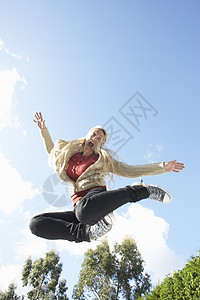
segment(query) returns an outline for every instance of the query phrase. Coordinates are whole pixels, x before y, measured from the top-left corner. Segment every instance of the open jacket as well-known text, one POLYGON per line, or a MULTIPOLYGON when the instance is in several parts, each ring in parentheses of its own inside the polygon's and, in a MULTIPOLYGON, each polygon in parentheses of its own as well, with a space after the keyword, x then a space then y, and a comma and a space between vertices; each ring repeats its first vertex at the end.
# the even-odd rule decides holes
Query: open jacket
POLYGON ((71 182, 74 186, 74 193, 88 189, 98 186, 106 186, 105 178, 108 173, 112 173, 121 176, 131 178, 142 177, 142 176, 162 174, 166 172, 163 166, 163 162, 141 165, 129 165, 123 162, 121 162, 113 158, 106 150, 102 149, 100 151, 98 160, 92 165, 87 169, 83 173, 75 182, 67 176, 65 170, 70 157, 76 153, 83 151, 83 146, 80 146, 80 144, 73 143, 73 141, 65 141, 60 139, 54 144, 47 128, 41 129, 41 133, 44 143, 45 147, 47 151, 53 158, 61 156, 62 158, 57 164, 56 168, 56 172, 60 179, 66 182, 71 182), (64 152, 64 156, 60 154, 64 152))

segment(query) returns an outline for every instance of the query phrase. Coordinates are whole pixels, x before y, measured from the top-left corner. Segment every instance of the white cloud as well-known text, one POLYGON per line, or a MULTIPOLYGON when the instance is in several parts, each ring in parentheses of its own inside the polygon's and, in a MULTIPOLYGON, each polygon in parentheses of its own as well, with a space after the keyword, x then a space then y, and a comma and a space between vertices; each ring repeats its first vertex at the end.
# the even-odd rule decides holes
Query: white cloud
MULTIPOLYGON (((23 238, 20 242, 19 239, 16 243, 16 252, 15 250, 16 255, 16 259, 19 260, 26 258, 30 256, 40 257, 45 255, 49 250, 48 247, 51 246, 49 240, 43 239, 36 236, 32 234, 29 228, 29 223, 31 219, 33 216, 31 212, 29 211, 24 211, 20 212, 21 217, 24 222, 24 228, 20 230, 19 234, 23 236, 23 238)), ((39 212, 36 212, 35 215, 39 214, 39 212)))
POLYGON ((3 50, 4 43, 0 38, 0 50, 3 50))
MULTIPOLYGON (((19 89, 24 90, 27 83, 24 77, 20 75, 16 68, 12 67, 13 68, 9 68, 2 70, 0 70, 0 130, 1 130, 8 126, 20 127, 20 123, 18 119, 18 116, 15 110, 16 99, 15 94, 16 90, 16 86, 21 88, 19 89)), ((0 40, 0 51, 4 52, 6 56, 8 55, 15 58, 15 59, 19 59, 23 58, 21 55, 18 55, 13 52, 5 46, 5 42, 1 39, 0 40)), ((25 59, 28 61, 29 59, 27 56, 25 59)))
POLYGON ((12 112, 14 108, 14 100, 13 96, 14 96, 15 87, 18 82, 22 83, 22 86, 26 85, 26 80, 22 77, 19 74, 15 68, 13 67, 12 69, 8 69, 6 70, 0 71, 0 130, 1 130, 7 126, 16 125, 14 126, 19 126, 19 124, 16 118, 17 117, 13 118, 12 112))
POLYGON ((55 243, 59 252, 61 253, 63 251, 67 250, 71 255, 80 256, 84 255, 85 252, 89 249, 95 249, 99 242, 94 241, 91 243, 88 242, 76 243, 63 240, 56 240, 55 243))
POLYGON ((0 220, 0 225, 5 223, 5 221, 1 219, 0 220))
POLYGON ((143 258, 146 263, 146 270, 151 273, 153 282, 161 279, 169 273, 174 271, 174 269, 181 268, 184 262, 183 258, 179 256, 167 245, 167 241, 169 230, 169 224, 163 219, 159 217, 155 216, 153 210, 146 208, 139 204, 134 204, 129 206, 126 216, 126 222, 122 219, 118 226, 119 226, 121 222, 123 229, 117 228, 115 230, 117 239, 122 238, 124 232, 124 236, 126 233, 133 236, 137 243, 138 248, 143 258))
POLYGON ((6 48, 4 48, 5 52, 11 56, 17 59, 21 59, 24 58, 20 55, 16 54, 12 52, 11 51, 10 49, 6 48))
POLYGON ((21 55, 19 55, 11 51, 9 48, 5 47, 5 43, 1 38, 0 41, 0 50, 4 50, 6 54, 7 54, 17 59, 21 59, 24 57, 21 55))
POLYGON ((156 149, 159 153, 160 152, 163 150, 163 145, 161 143, 157 143, 159 144, 156 144, 156 149))
POLYGON ((17 242, 16 246, 16 250, 17 258, 18 259, 31 256, 40 257, 44 256, 49 250, 48 249, 48 241, 44 239, 39 238, 36 236, 32 234, 27 225, 25 229, 22 232, 24 236, 24 241, 22 242, 17 242))
POLYGON ((163 147, 162 143, 158 143, 154 145, 153 144, 149 144, 147 148, 146 154, 144 155, 144 159, 150 163, 152 163, 160 160, 160 154, 163 149, 163 147))
MULTIPOLYGON (((151 276, 153 283, 157 283, 157 281, 161 279, 171 272, 182 267, 184 263, 183 258, 179 256, 172 250, 171 250, 167 244, 167 239, 169 231, 169 224, 162 218, 155 216, 153 210, 146 208, 139 204, 131 204, 128 209, 125 215, 121 216, 115 213, 116 217, 116 224, 112 231, 107 235, 109 243, 111 247, 117 242, 121 243, 126 236, 130 236, 134 238, 137 244, 137 246, 145 262, 145 270, 152 275, 151 276)), ((85 243, 87 242, 75 244, 71 242, 61 241, 56 241, 59 252, 66 250, 73 255, 83 255, 84 252, 90 248, 94 250, 99 242, 85 243)))
POLYGON ((0 186, 1 200, 1 204, 0 209, 6 213, 9 214, 13 212, 13 211, 21 205, 24 200, 31 199, 36 195, 39 193, 38 190, 32 188, 32 183, 28 181, 24 181, 21 176, 17 171, 17 170, 12 167, 10 163, 5 157, 1 151, 0 152, 0 166, 1 164, 0 173, 0 180, 1 184, 0 186))
POLYGON ((30 289, 30 287, 23 287, 21 277, 22 279, 22 273, 23 265, 4 265, 0 267, 0 290, 4 292, 6 290, 8 290, 8 286, 12 283, 13 283, 16 285, 17 285, 16 293, 18 296, 22 296, 22 295, 26 296, 26 294, 30 289))
POLYGON ((1 266, 0 271, 0 289, 3 291, 7 290, 9 284, 13 282, 18 285, 21 285, 21 277, 22 265, 9 265, 5 266, 1 266))
MULTIPOLYGON (((40 239, 36 236, 32 235, 28 227, 28 223, 31 217, 31 213, 26 211, 27 212, 20 213, 21 219, 25 221, 26 225, 24 229, 19 232, 17 238, 18 242, 15 242, 15 257, 13 257, 13 261, 19 262, 23 261, 23 264, 12 264, 6 265, 4 257, 4 264, 2 263, 3 259, 1 259, 0 274, 0 290, 5 291, 8 287, 10 283, 14 282, 17 286, 17 294, 22 296, 22 294, 26 295, 27 291, 30 290, 30 287, 22 287, 22 281, 21 281, 23 265, 25 264, 25 260, 31 255, 32 260, 34 255, 36 258, 45 256, 45 253, 49 251, 48 247, 48 241, 44 239, 40 239), (23 241, 19 241, 20 237, 21 237, 19 233, 22 233, 23 237, 23 241)), ((1 254, 0 258, 3 258, 1 254)))

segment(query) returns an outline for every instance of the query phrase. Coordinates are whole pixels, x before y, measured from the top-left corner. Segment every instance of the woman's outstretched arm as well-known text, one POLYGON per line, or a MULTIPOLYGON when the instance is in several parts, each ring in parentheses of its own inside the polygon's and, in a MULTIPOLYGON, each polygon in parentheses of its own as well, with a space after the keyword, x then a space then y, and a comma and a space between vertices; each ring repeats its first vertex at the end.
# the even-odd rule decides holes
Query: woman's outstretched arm
POLYGON ((36 112, 35 115, 35 119, 32 120, 36 123, 40 130, 43 140, 45 147, 47 152, 50 153, 54 146, 54 144, 52 140, 48 130, 45 124, 45 121, 41 113, 42 112, 36 112))

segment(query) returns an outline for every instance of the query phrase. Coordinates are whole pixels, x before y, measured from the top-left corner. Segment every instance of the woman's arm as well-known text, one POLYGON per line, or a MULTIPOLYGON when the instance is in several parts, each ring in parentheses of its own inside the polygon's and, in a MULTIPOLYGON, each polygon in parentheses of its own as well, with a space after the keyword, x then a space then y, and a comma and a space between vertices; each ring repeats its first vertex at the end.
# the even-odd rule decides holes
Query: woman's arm
POLYGON ((110 166, 109 171, 120 176, 132 178, 140 177, 145 176, 157 175, 162 174, 168 172, 177 172, 181 171, 184 167, 184 164, 180 163, 179 164, 176 160, 169 162, 164 162, 156 163, 141 165, 129 165, 125 163, 121 162, 118 161, 113 158, 112 159, 112 163, 110 166))
POLYGON ((54 146, 54 144, 52 140, 48 130, 45 124, 45 120, 44 120, 42 115, 41 112, 37 113, 36 111, 35 117, 36 118, 32 120, 37 124, 38 128, 39 127, 44 144, 47 152, 50 153, 54 146))

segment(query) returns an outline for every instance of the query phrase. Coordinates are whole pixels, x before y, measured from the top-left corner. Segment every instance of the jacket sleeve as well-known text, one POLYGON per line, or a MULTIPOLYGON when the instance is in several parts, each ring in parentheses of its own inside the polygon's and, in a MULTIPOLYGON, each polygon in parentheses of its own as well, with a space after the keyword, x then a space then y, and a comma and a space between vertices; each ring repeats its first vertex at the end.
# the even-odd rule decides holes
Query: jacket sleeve
POLYGON ((112 166, 110 170, 110 172, 111 172, 117 175, 130 178, 133 178, 145 176, 157 175, 161 174, 166 173, 165 169, 164 168, 164 163, 162 162, 149 164, 139 165, 129 165, 125 163, 121 162, 118 161, 113 158, 112 159, 112 166))
POLYGON ((40 131, 44 144, 46 150, 50 155, 50 153, 54 146, 54 144, 49 133, 48 129, 46 127, 45 129, 41 129, 40 131))

